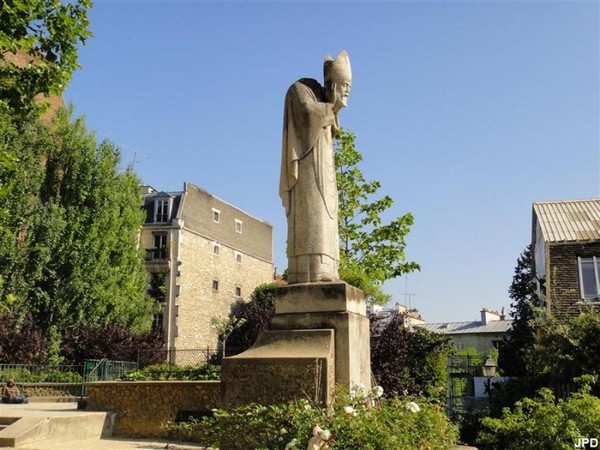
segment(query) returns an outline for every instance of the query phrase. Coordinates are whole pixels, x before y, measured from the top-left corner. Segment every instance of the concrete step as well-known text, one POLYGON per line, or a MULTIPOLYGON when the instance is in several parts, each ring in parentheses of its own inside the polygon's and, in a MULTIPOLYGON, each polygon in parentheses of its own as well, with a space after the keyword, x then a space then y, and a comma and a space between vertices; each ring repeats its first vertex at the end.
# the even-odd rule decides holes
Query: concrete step
POLYGON ((42 444, 53 445, 63 443, 111 436, 114 422, 114 413, 98 412, 78 412, 73 414, 49 415, 45 416, 33 415, 19 418, 0 431, 0 447, 18 448, 35 443, 37 445, 42 444))

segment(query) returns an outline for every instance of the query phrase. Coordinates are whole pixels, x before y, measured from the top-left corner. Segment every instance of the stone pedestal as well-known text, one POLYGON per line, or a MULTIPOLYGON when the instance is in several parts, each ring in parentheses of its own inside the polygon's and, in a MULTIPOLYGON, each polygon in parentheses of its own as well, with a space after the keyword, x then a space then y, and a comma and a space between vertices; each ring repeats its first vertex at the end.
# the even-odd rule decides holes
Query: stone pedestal
POLYGON ((331 398, 336 383, 350 387, 355 384, 370 386, 370 363, 369 324, 363 292, 343 282, 294 284, 278 288, 275 301, 275 315, 272 321, 272 330, 262 333, 253 347, 241 354, 223 359, 221 376, 222 398, 225 407, 233 407, 250 402, 275 403, 303 398, 325 403, 331 398))

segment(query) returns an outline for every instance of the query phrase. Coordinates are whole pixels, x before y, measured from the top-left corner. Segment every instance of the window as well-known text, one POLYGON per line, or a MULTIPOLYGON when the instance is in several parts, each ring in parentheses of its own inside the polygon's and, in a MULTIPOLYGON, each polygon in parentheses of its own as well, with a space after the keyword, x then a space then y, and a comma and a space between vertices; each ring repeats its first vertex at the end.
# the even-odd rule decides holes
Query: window
POLYGON ((242 254, 238 252, 236 252, 236 262, 241 264, 242 260, 242 254))
POLYGON ((595 257, 579 257, 578 260, 579 278, 581 298, 586 299, 595 299, 599 297, 600 289, 600 279, 599 275, 600 269, 600 258, 595 257))
POLYGON ((163 323, 164 317, 163 313, 156 313, 153 315, 152 330, 152 331, 157 332, 162 332, 163 330, 163 323))
POLYGON ((213 220, 215 223, 219 223, 220 221, 220 211, 214 208, 212 208, 213 216, 213 220))
POLYGON ((166 260, 168 255, 167 254, 167 234, 159 234, 153 234, 153 248, 147 251, 147 256, 151 260, 166 260))
POLYGON ((218 243, 214 243, 213 246, 213 252, 215 255, 219 255, 220 253, 220 245, 218 243))
POLYGON ((235 229, 237 233, 242 233, 242 221, 235 219, 235 229))
POLYGON ((241 292, 241 286, 235 286, 235 296, 237 297, 241 297, 242 293, 241 292))
POLYGON ((163 223, 168 222, 168 213, 169 199, 156 199, 154 203, 155 208, 154 211, 154 222, 159 223, 163 223))
POLYGON ((214 291, 218 291, 219 289, 219 281, 217 280, 213 280, 212 285, 212 287, 214 291))

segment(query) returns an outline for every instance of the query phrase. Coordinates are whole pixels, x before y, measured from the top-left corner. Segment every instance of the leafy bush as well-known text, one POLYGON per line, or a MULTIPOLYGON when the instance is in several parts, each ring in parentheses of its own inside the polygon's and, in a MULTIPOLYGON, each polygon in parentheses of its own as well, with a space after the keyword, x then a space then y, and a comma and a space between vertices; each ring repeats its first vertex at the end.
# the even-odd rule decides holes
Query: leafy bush
POLYGON ((521 450, 527 448, 535 448, 555 450, 565 450, 574 448, 579 437, 596 437, 600 426, 600 398, 590 395, 590 384, 588 381, 581 390, 572 395, 566 400, 556 400, 551 390, 543 387, 535 398, 525 398, 515 404, 514 410, 505 408, 501 418, 486 418, 482 420, 483 429, 478 438, 478 442, 483 450, 521 450))
POLYGON ((42 364, 46 363, 48 357, 47 342, 41 330, 35 323, 31 315, 27 315, 21 318, 17 310, 12 310, 0 316, 0 362, 14 364, 42 364))
POLYGON ((417 396, 424 395, 436 398, 441 401, 445 399, 447 372, 447 357, 454 348, 447 337, 418 328, 412 331, 405 328, 399 318, 395 318, 382 330, 378 332, 376 319, 371 321, 371 366, 375 379, 385 389, 387 394, 391 396, 412 395, 417 396))
POLYGON ((118 361, 138 361, 138 354, 142 352, 155 355, 156 360, 151 362, 164 359, 164 352, 159 351, 162 347, 162 335, 158 333, 136 333, 129 328, 112 322, 101 324, 88 324, 70 330, 63 340, 60 352, 66 364, 80 364, 87 359, 100 359, 105 358, 118 361))
POLYGON ((232 307, 232 316, 241 319, 245 320, 244 324, 232 331, 227 340, 227 344, 230 349, 234 349, 238 352, 245 351, 253 345, 261 331, 265 331, 270 329, 271 320, 275 311, 274 298, 275 290, 278 286, 278 283, 262 284, 255 289, 250 302, 240 301, 236 302, 232 307))
POLYGON ((322 438, 331 449, 366 450, 412 449, 446 449, 455 444, 457 437, 456 427, 447 419, 440 405, 397 398, 386 399, 378 398, 379 392, 366 393, 355 390, 350 393, 339 391, 331 405, 326 408, 313 404, 304 399, 285 404, 267 406, 254 404, 247 405, 228 411, 214 409, 214 416, 177 424, 169 423, 164 426, 170 433, 193 439, 202 445, 215 447, 226 444, 228 448, 293 449, 306 449, 313 434, 321 430, 322 438))
MULTIPOLYGON (((593 375, 600 378, 600 338, 600 313, 591 309, 574 318, 566 324, 556 323, 551 323, 545 329, 537 343, 536 350, 538 354, 537 361, 536 373, 546 373, 551 375, 554 380, 563 381, 568 381, 586 374, 593 375)), ((596 386, 596 394, 600 394, 600 386, 596 386)))
POLYGON ((14 368, 7 368, 1 371, 0 381, 6 382, 10 379, 13 379, 21 383, 25 382, 52 383, 81 383, 83 380, 81 374, 74 372, 65 372, 50 368, 46 369, 39 373, 32 373, 29 369, 20 367, 14 368))
POLYGON ((158 381, 171 380, 184 381, 220 380, 221 366, 211 364, 196 366, 180 366, 172 365, 165 363, 148 366, 141 370, 131 372, 122 376, 121 379, 125 381, 158 381))

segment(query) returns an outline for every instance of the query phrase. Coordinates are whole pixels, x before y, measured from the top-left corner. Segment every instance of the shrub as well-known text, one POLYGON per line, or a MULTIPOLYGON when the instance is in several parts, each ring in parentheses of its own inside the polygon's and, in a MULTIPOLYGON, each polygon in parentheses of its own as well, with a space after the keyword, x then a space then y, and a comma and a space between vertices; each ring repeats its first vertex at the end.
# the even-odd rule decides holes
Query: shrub
POLYGON ((525 398, 515 404, 514 410, 505 408, 501 418, 484 418, 482 422, 483 429, 478 438, 478 442, 482 449, 507 450, 519 450, 527 448, 537 448, 563 450, 574 448, 579 437, 595 437, 600 429, 600 399, 589 394, 590 388, 589 383, 585 383, 583 388, 565 400, 556 400, 551 390, 543 387, 535 398, 525 398))
POLYGON ((46 369, 39 373, 32 373, 29 369, 21 367, 15 368, 7 368, 3 370, 0 376, 0 381, 6 382, 10 379, 13 379, 20 383, 27 382, 50 383, 80 383, 84 380, 80 373, 72 372, 65 372, 50 368, 46 369))
POLYGON ((11 364, 43 364, 47 362, 48 357, 47 342, 41 330, 36 325, 31 315, 27 315, 21 319, 17 311, 13 310, 0 316, 0 362, 11 364))
POLYGON ((338 391, 332 404, 325 408, 311 403, 304 399, 285 404, 267 406, 254 404, 246 405, 229 411, 215 410, 214 416, 179 424, 169 423, 165 426, 171 434, 178 433, 184 437, 192 437, 202 445, 217 447, 226 443, 229 448, 243 448, 278 449, 288 448, 305 449, 314 433, 321 429, 323 439, 333 449, 366 450, 413 449, 446 449, 454 445, 457 439, 457 428, 447 419, 440 405, 397 398, 381 399, 373 392, 366 394, 356 391, 350 393, 338 391), (294 441, 296 446, 286 447, 294 441))
POLYGON ((453 347, 447 337, 418 328, 411 331, 405 328, 399 318, 395 318, 382 330, 378 332, 376 319, 371 321, 371 367, 375 378, 390 396, 412 395, 417 396, 423 395, 436 398, 441 401, 445 400, 447 377, 447 358, 453 347))
POLYGON ((220 380, 220 366, 211 364, 196 366, 177 366, 165 363, 148 366, 140 370, 127 373, 120 378, 125 381, 147 381, 151 380, 156 381, 172 380, 185 381, 220 380))
MULTIPOLYGON (((124 326, 109 322, 95 325, 89 324, 70 330, 63 340, 60 352, 66 364, 80 364, 87 359, 100 359, 105 358, 120 361, 138 361, 138 353, 143 352, 155 355, 157 360, 164 359, 164 352, 160 351, 162 344, 162 335, 158 333, 136 333, 124 326)), ((158 362, 156 360, 147 362, 158 362)))
POLYGON ((265 331, 270 329, 271 320, 275 311, 274 298, 275 290, 278 286, 278 283, 262 284, 255 289, 249 302, 239 301, 232 306, 232 311, 231 315, 236 318, 245 320, 244 324, 238 328, 232 331, 227 340, 227 344, 230 349, 235 349, 238 353, 246 350, 253 345, 260 332, 265 331))

